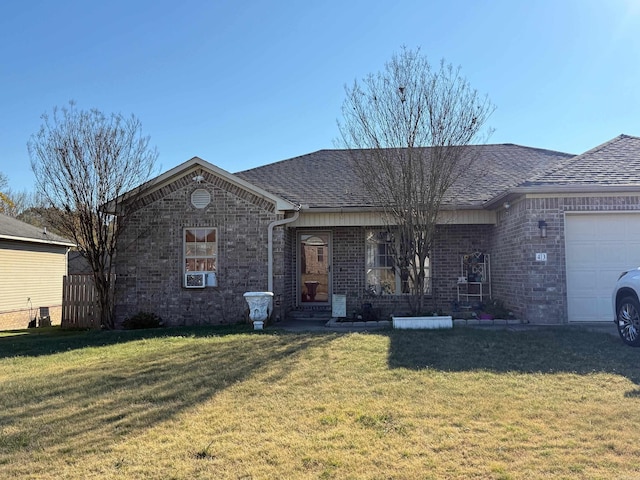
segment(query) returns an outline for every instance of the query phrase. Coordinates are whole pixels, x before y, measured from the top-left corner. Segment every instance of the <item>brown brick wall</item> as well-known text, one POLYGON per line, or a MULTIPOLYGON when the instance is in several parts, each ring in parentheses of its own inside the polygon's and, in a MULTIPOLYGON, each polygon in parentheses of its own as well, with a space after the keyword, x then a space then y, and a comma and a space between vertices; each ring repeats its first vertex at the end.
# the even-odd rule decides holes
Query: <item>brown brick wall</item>
POLYGON ((273 235, 273 253, 274 259, 273 272, 274 276, 273 280, 274 294, 274 321, 282 319, 291 307, 289 307, 291 300, 289 292, 291 280, 291 273, 290 264, 291 260, 290 253, 290 232, 286 225, 274 228, 273 235))
MULTIPOLYGON (((492 285, 493 297, 504 302, 506 307, 522 320, 535 322, 544 316, 545 305, 551 300, 542 290, 542 285, 546 285, 545 274, 545 269, 542 265, 535 262, 535 253, 546 251, 545 240, 540 238, 537 214, 528 210, 528 200, 513 202, 509 209, 501 209, 498 213, 498 222, 496 226, 492 244, 492 285)), ((550 288, 559 288, 560 283, 557 283, 550 288)))
POLYGON ((494 298, 500 299, 523 321, 546 324, 562 324, 567 322, 567 300, 565 266, 564 212, 640 211, 640 196, 611 197, 569 197, 547 198, 525 198, 512 202, 511 208, 507 210, 503 208, 498 212, 498 222, 492 242, 492 266, 494 298), (547 224, 547 237, 541 239, 538 220, 544 220, 547 224), (547 262, 538 262, 535 258, 536 253, 547 253, 547 262))
MULTIPOLYGON (((332 230, 333 242, 332 276, 333 284, 333 293, 347 296, 347 316, 351 317, 363 303, 371 303, 380 311, 385 320, 393 313, 405 313, 409 311, 409 305, 406 297, 389 295, 373 297, 365 293, 365 233, 370 227, 337 227, 332 230)), ((440 226, 432 261, 432 273, 434 293, 437 300, 435 308, 450 312, 452 302, 457 299, 456 281, 460 274, 460 256, 479 250, 486 252, 490 243, 490 234, 493 227, 488 225, 447 225, 440 226)), ((433 305, 433 298, 427 298, 427 305, 433 305)))
POLYGON ((491 255, 490 240, 493 229, 493 225, 442 225, 438 229, 432 260, 433 291, 437 299, 437 305, 439 309, 448 312, 452 310, 452 302, 457 301, 457 280, 462 274, 461 260, 463 256, 476 252, 480 252, 491 255))
MULTIPOLYGON (((246 320, 243 293, 247 291, 262 291, 267 289, 268 224, 278 218, 270 205, 265 204, 264 200, 235 189, 231 192, 221 188, 229 185, 209 179, 210 183, 194 184, 188 175, 162 190, 163 195, 154 194, 153 200, 139 203, 144 206, 130 215, 129 226, 120 239, 116 264, 116 325, 120 325, 124 319, 141 311, 155 312, 169 325, 204 325, 241 322, 246 320), (217 272, 218 288, 188 289, 183 287, 183 231, 184 227, 216 227, 218 231, 218 259, 217 272), (190 195, 197 188, 205 188, 211 193, 212 201, 205 209, 197 209, 191 205, 190 195)), ((285 238, 280 227, 274 230, 274 295, 282 295, 284 283, 283 261, 285 238)))
POLYGON ((280 313, 280 318, 284 320, 286 313, 295 308, 295 302, 296 288, 295 284, 296 278, 296 229, 285 226, 283 232, 283 287, 281 295, 279 299, 282 309, 280 313))
MULTIPOLYGON (((278 218, 272 206, 260 198, 241 192, 225 190, 226 183, 214 182, 197 185, 212 192, 212 202, 207 208, 199 210, 190 205, 190 195, 197 186, 189 178, 183 178, 140 204, 145 206, 131 215, 131 228, 121 238, 117 268, 117 322, 140 311, 154 311, 170 324, 181 325, 228 323, 245 320, 245 303, 241 293, 250 290, 265 290, 267 285, 267 235, 269 223, 278 218), (218 227, 218 287, 199 290, 182 288, 182 235, 183 227, 218 227)), ((443 225, 439 227, 432 259, 433 292, 438 310, 450 311, 452 302, 457 299, 456 280, 461 275, 460 257, 477 250, 491 255, 492 297, 503 302, 521 320, 537 323, 566 323, 564 211, 609 211, 640 210, 640 195, 627 197, 523 199, 512 202, 511 208, 498 210, 498 225, 443 225), (537 221, 544 219, 547 223, 548 237, 541 239, 537 221), (535 253, 547 253, 547 262, 536 262, 535 253)), ((401 296, 368 297, 365 293, 365 227, 337 227, 332 229, 333 242, 332 257, 333 293, 347 295, 347 316, 351 316, 365 302, 373 303, 387 317, 390 313, 408 309, 406 299, 401 296)), ((296 306, 297 229, 284 226, 274 229, 274 290, 281 317, 296 306)))
POLYGON ((365 227, 341 227, 333 230, 333 264, 332 268, 333 278, 333 294, 346 295, 347 303, 347 317, 352 316, 355 311, 362 304, 365 291, 365 227))

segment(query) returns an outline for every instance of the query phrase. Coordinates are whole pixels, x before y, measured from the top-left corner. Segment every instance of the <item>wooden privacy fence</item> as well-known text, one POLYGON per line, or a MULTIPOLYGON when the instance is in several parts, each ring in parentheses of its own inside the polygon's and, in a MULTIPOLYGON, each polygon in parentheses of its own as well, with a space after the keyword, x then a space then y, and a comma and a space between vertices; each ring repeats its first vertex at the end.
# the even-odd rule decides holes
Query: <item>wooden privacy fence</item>
MULTIPOLYGON (((100 328, 98 297, 91 274, 76 274, 63 277, 63 296, 61 326, 65 328, 100 328)), ((114 285, 115 276, 113 275, 111 285, 114 285)))

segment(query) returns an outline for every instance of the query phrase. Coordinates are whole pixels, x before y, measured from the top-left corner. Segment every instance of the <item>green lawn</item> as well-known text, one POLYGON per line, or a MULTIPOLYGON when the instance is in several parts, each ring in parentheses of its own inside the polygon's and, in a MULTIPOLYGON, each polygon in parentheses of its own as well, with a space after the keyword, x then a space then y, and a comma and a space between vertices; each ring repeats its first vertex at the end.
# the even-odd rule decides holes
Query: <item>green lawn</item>
POLYGON ((446 331, 392 331, 362 334, 253 332, 244 327, 119 332, 63 332, 58 329, 0 333, 0 478, 99 479, 297 479, 301 478, 414 479, 640 478, 640 349, 625 347, 612 335, 554 328, 523 332, 491 331, 463 328, 446 331))

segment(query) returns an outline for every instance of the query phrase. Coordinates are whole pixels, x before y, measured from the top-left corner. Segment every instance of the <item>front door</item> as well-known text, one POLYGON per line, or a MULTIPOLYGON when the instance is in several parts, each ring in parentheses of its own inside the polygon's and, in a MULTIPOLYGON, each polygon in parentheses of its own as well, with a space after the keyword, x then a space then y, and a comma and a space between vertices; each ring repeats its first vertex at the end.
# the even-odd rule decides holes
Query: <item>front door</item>
POLYGON ((331 298, 331 251, 330 232, 305 232, 299 234, 298 241, 299 249, 298 262, 299 266, 298 273, 298 303, 302 306, 329 306, 331 298))

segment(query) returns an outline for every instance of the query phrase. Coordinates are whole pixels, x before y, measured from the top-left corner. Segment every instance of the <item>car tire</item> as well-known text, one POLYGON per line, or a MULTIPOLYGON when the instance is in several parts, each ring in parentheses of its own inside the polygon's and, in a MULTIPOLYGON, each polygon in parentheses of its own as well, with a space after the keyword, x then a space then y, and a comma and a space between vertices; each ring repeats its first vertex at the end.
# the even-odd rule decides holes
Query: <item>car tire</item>
POLYGON ((640 347, 640 304, 636 298, 631 296, 623 298, 621 302, 618 304, 617 315, 617 326, 620 337, 625 344, 634 347, 640 347))

